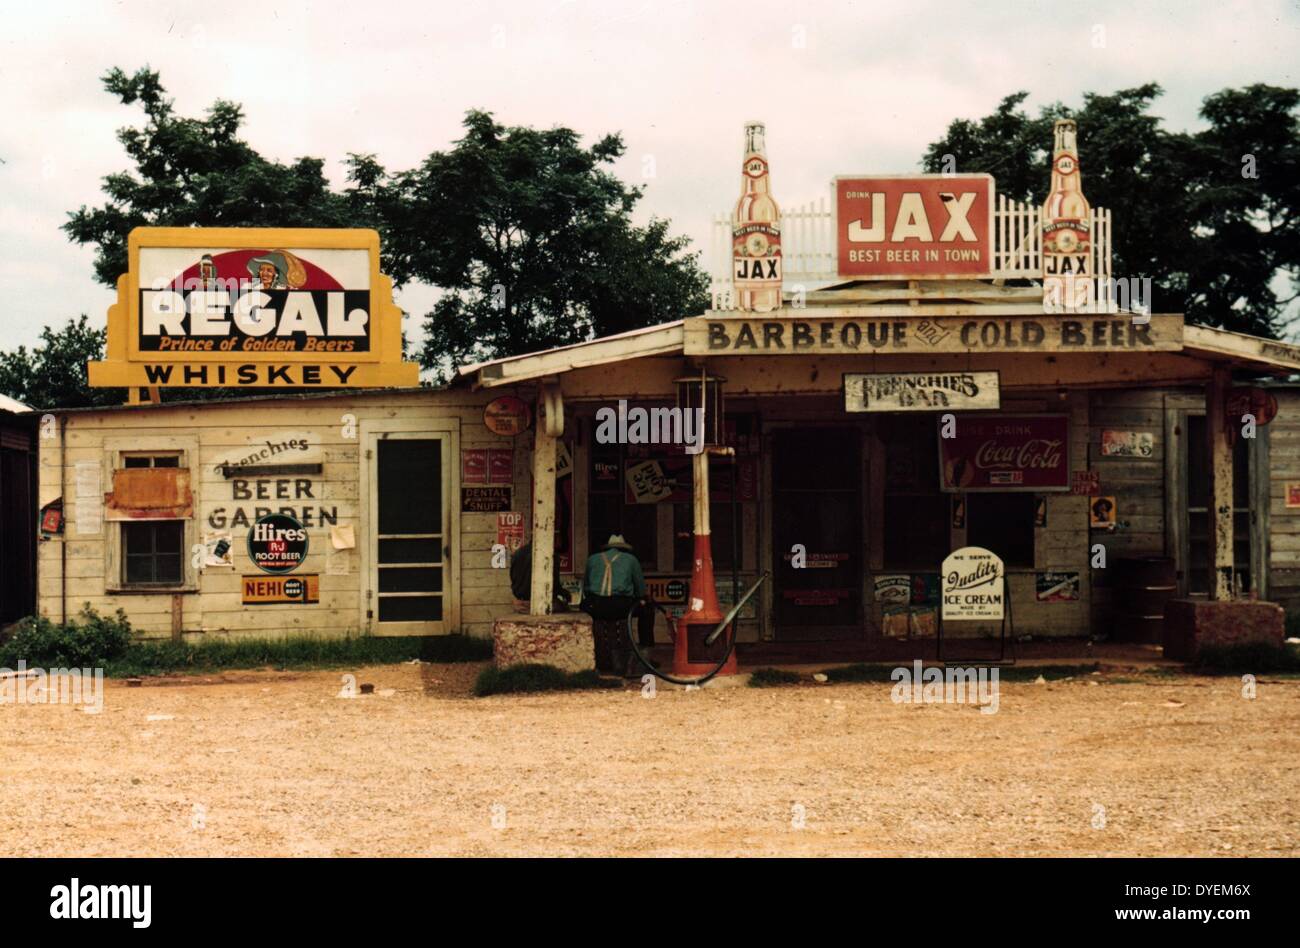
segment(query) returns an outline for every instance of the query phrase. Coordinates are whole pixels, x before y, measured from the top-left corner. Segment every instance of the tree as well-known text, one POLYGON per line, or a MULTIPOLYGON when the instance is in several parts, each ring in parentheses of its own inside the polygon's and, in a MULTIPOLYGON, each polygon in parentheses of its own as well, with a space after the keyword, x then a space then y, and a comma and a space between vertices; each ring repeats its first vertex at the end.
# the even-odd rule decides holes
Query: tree
POLYGON ((1002 194, 1041 204, 1050 184, 1051 123, 1059 117, 1077 119, 1084 191, 1093 205, 1113 208, 1113 267, 1116 278, 1151 278, 1157 311, 1185 312, 1189 321, 1272 337, 1287 328, 1300 270, 1300 91, 1264 85, 1220 92, 1205 99, 1200 114, 1209 127, 1194 133, 1168 132, 1149 109, 1162 90, 1153 83, 1107 95, 1084 94, 1082 108, 1076 111, 1058 103, 1043 108, 1032 118, 1021 107, 1027 92, 1007 96, 992 114, 977 121, 957 120, 927 150, 922 164, 928 172, 953 170, 993 173, 1002 194), (1293 293, 1280 291, 1289 279, 1293 293))
POLYGON ((464 120, 465 134, 448 152, 434 152, 418 168, 388 176, 370 157, 354 161, 355 199, 378 217, 387 245, 387 270, 399 284, 415 278, 445 290, 425 321, 426 337, 420 363, 445 378, 457 364, 560 346, 702 312, 706 305, 707 280, 685 238, 669 236, 667 222, 656 218, 643 228, 632 225, 630 216, 643 191, 622 184, 606 167, 625 152, 620 136, 609 134, 584 149, 576 132, 563 127, 544 130, 499 125, 488 112, 470 111, 464 120))
POLYGON ((104 358, 105 330, 92 327, 85 313, 57 331, 47 327, 42 330, 40 344, 31 351, 22 346, 12 351, 0 353, 0 391, 34 408, 40 409, 85 407, 121 404, 125 399, 125 389, 91 388, 86 385, 86 362, 104 358))
POLYGON ((343 227, 369 226, 360 214, 361 203, 331 190, 320 158, 302 157, 289 166, 264 158, 237 135, 245 117, 239 105, 219 98, 200 119, 177 116, 157 73, 144 67, 131 76, 116 67, 103 76, 104 87, 125 105, 140 104, 147 118, 143 127, 119 129, 117 136, 136 168, 105 177, 102 188, 109 199, 102 207, 77 209, 62 227, 73 242, 96 245, 95 276, 110 288, 127 269, 127 237, 136 226, 343 227))

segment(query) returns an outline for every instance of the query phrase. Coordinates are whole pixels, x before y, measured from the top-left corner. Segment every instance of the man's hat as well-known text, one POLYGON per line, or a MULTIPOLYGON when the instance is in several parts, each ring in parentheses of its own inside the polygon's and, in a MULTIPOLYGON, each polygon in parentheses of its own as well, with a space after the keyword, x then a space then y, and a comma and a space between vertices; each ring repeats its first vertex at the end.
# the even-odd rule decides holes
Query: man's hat
POLYGON ((620 549, 630 552, 634 549, 624 538, 621 534, 612 534, 606 544, 606 548, 620 549))
POLYGON ((251 258, 247 264, 248 273, 255 278, 259 277, 259 267, 269 264, 275 268, 277 273, 276 282, 284 282, 287 274, 287 265, 283 255, 278 252, 274 252, 251 258))

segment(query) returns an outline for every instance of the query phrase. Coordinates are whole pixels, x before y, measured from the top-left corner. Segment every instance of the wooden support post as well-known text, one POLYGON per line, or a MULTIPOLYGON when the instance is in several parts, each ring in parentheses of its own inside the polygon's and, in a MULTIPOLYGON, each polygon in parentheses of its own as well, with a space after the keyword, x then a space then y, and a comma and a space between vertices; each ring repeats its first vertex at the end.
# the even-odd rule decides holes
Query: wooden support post
POLYGON ((554 405, 559 403, 558 395, 553 402, 545 398, 545 388, 538 401, 535 424, 533 467, 532 542, 532 569, 530 593, 530 615, 551 615, 554 596, 553 575, 556 492, 557 442, 555 422, 547 417, 554 405))
POLYGON ((1226 419, 1226 400, 1231 381, 1230 370, 1225 366, 1215 366, 1211 383, 1207 386, 1206 429, 1208 442, 1210 483, 1209 488, 1208 533, 1210 577, 1208 587, 1211 600, 1230 600, 1233 595, 1234 551, 1233 520, 1233 450, 1227 435, 1227 424, 1238 421, 1226 419))

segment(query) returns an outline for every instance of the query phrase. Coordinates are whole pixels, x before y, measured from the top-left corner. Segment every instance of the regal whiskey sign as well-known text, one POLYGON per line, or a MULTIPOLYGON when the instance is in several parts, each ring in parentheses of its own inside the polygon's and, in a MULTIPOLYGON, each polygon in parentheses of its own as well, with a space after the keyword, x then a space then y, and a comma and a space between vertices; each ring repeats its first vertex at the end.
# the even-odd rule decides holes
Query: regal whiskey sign
POLYGON ((379 272, 379 238, 372 230, 136 228, 129 237, 129 270, 118 281, 118 303, 109 310, 106 359, 88 365, 91 386, 361 387, 418 385, 418 367, 401 361, 400 311, 391 300, 391 282, 379 272))

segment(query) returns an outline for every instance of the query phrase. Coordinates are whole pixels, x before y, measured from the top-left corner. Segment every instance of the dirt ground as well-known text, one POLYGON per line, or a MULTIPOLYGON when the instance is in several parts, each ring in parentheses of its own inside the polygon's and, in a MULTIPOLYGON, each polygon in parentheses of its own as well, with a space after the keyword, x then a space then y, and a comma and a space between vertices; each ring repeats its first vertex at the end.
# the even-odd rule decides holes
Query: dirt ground
POLYGON ((1260 679, 1256 700, 1243 699, 1238 678, 1144 679, 1111 672, 1058 683, 1002 683, 998 713, 985 715, 968 705, 896 705, 887 684, 666 690, 646 699, 635 683, 623 690, 474 699, 468 690, 481 665, 395 665, 358 670, 357 681, 375 683, 376 694, 340 699, 340 672, 252 672, 150 681, 137 689, 109 681, 99 715, 68 706, 0 705, 0 855, 582 855, 765 854, 976 855, 1295 855, 1300 844, 1300 682, 1260 679))

